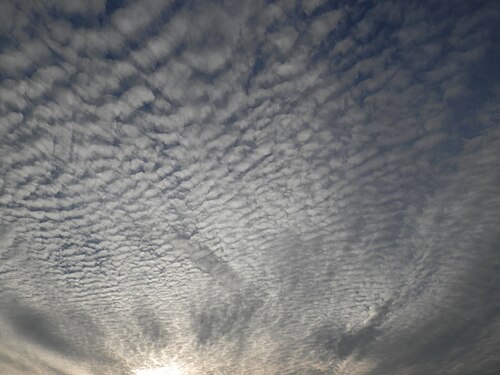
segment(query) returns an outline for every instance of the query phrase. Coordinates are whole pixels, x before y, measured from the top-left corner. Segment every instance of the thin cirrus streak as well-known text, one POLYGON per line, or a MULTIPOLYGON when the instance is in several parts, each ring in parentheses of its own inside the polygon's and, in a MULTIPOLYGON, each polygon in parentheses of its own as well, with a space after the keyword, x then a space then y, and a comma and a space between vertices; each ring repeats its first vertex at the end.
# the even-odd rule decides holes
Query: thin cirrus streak
POLYGON ((214 374, 498 374, 500 334, 500 232, 500 130, 497 20, 500 9, 494 1, 455 2, 289 1, 34 1, 2 1, 0 16, 0 374, 94 375, 151 373, 214 374))

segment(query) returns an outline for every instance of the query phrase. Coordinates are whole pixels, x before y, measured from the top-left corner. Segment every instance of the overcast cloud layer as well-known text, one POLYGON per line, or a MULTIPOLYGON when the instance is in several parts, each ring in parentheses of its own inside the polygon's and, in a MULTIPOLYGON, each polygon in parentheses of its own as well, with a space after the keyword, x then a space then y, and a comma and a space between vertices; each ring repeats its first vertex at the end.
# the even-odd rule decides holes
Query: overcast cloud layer
POLYGON ((499 6, 493 1, 212 1, 1 1, 0 12, 0 375, 132 375, 140 369, 177 365, 182 374, 266 374, 419 375, 423 374, 484 375, 500 373, 500 89, 499 6))

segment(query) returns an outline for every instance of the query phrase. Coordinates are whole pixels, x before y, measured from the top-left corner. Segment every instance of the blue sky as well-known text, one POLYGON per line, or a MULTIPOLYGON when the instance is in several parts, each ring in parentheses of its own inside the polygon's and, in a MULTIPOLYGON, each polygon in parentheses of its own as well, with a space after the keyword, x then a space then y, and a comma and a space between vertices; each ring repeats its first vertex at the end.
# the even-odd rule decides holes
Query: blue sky
POLYGON ((158 368, 155 375, 182 374, 308 374, 368 375, 407 374, 497 374, 500 367, 500 305, 497 296, 500 291, 500 154, 499 6, 493 1, 143 1, 2 1, 0 12, 0 374, 133 375, 158 368))

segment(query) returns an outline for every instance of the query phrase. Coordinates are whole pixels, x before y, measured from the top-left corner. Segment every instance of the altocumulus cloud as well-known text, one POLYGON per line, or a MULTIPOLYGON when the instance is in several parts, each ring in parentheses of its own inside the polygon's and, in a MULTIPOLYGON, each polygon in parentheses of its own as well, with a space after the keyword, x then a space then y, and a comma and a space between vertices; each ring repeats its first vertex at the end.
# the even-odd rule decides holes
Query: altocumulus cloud
POLYGON ((173 368, 184 374, 455 374, 497 374, 500 369, 500 136, 499 5, 494 1, 122 1, 4 1, 0 4, 0 374, 96 375, 137 373, 138 369, 173 368))

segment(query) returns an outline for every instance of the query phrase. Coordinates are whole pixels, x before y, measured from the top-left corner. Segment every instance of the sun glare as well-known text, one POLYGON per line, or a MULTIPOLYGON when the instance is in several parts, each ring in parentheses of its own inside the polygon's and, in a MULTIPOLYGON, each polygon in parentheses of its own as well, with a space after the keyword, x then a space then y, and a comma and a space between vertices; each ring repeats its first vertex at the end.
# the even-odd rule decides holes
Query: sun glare
POLYGON ((181 372, 178 366, 174 365, 169 365, 163 367, 144 369, 139 369, 135 371, 135 375, 181 375, 181 372))

